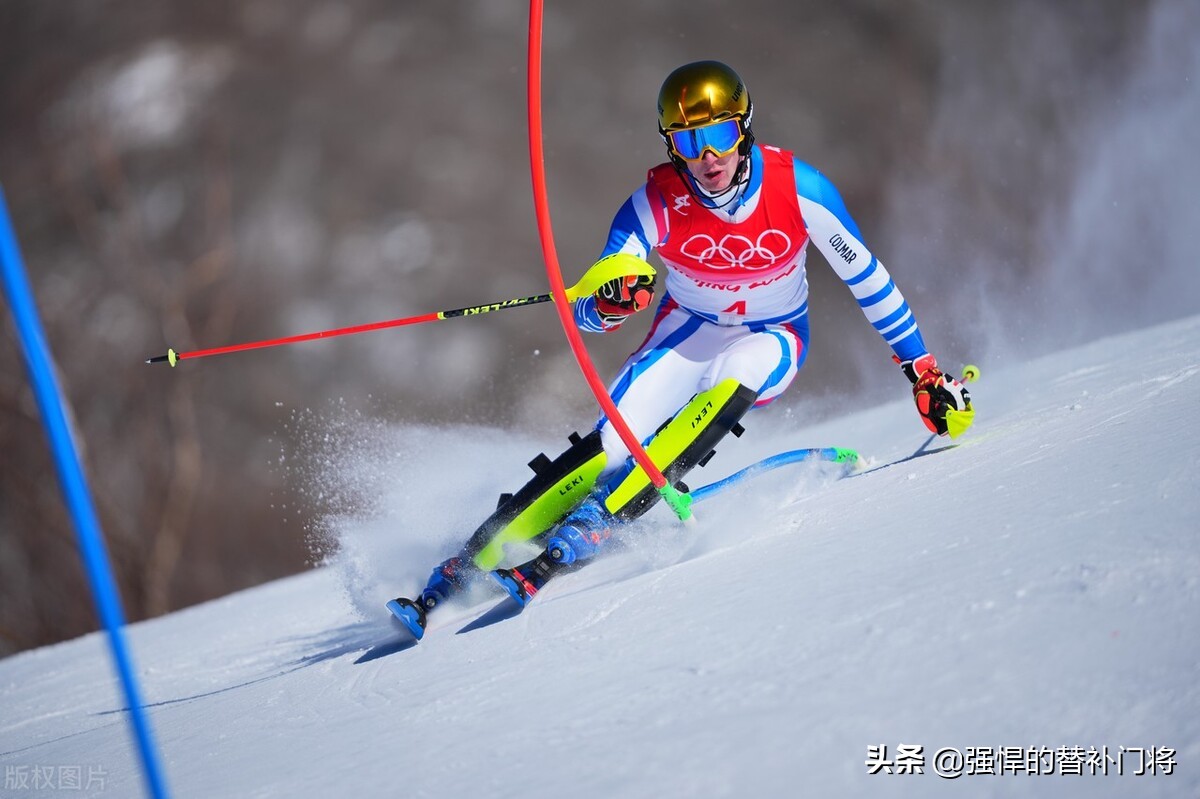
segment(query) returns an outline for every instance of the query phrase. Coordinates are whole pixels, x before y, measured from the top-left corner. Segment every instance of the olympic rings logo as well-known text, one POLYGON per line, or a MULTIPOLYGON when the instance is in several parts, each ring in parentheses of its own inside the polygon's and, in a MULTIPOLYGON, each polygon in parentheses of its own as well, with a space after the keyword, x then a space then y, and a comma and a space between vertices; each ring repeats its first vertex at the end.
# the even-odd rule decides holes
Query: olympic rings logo
POLYGON ((737 234, 726 234, 718 243, 713 237, 706 234, 694 234, 680 248, 680 253, 693 259, 703 266, 713 270, 744 269, 754 271, 768 268, 790 253, 793 243, 787 234, 777 229, 769 229, 759 234, 756 240, 737 234))

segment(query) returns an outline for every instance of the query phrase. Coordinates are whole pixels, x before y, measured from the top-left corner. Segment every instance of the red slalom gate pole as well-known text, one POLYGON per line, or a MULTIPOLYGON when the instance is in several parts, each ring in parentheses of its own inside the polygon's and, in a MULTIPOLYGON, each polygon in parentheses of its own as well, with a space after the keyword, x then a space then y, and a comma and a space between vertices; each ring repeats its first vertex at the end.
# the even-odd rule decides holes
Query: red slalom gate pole
POLYGON ((541 66, 543 11, 543 0, 531 0, 528 45, 528 127, 534 202, 540 241, 554 304, 564 331, 580 368, 594 396, 637 463, 642 467, 652 483, 679 518, 685 521, 691 518, 691 497, 673 487, 650 458, 623 418, 594 367, 568 305, 561 270, 555 248, 547 196, 545 175, 541 107, 541 66))

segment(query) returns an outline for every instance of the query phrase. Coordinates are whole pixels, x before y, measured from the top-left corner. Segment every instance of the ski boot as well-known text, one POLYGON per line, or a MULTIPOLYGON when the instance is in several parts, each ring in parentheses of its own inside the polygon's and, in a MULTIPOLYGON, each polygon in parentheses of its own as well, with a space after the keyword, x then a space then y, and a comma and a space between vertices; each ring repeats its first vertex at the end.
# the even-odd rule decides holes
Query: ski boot
POLYGON ((618 523, 598 496, 592 496, 567 517, 547 542, 546 554, 556 563, 565 565, 592 558, 611 537, 618 523))
POLYGON ((427 626, 427 614, 462 588, 468 581, 474 568, 469 562, 460 556, 455 556, 441 563, 435 568, 419 598, 415 600, 399 597, 386 603, 387 608, 398 621, 418 640, 422 638, 427 626))
POLYGON ((515 601, 524 608, 552 577, 574 564, 579 565, 596 554, 618 524, 598 497, 589 498, 566 518, 547 542, 546 550, 530 561, 512 569, 498 569, 492 572, 493 577, 515 601))

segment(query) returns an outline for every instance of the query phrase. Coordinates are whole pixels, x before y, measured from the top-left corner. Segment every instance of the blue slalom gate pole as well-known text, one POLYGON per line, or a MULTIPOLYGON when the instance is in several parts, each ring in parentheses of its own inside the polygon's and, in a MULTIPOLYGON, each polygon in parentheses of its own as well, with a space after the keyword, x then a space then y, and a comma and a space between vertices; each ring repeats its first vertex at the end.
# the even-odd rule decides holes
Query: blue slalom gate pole
POLYGON ((52 453, 58 476, 73 522, 98 614, 106 630, 111 652, 127 703, 148 791, 156 799, 165 799, 167 792, 157 751, 124 635, 124 616, 101 531, 75 445, 65 418, 61 394, 51 366, 51 358, 9 217, 3 190, 0 186, 0 267, 4 287, 52 453))

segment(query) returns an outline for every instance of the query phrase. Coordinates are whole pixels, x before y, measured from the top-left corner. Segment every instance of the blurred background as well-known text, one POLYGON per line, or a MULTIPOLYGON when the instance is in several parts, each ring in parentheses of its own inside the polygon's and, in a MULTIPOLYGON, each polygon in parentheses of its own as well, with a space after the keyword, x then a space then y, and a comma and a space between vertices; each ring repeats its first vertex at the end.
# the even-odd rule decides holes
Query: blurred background
MULTIPOLYGON (((503 1, 278 0, 180 2, 0 0, 0 174, 131 618, 141 619, 310 567, 323 556, 313 531, 336 499, 323 495, 319 453, 335 450, 347 419, 377 425, 466 423, 553 437, 588 426, 595 411, 550 306, 196 361, 148 367, 147 356, 370 322, 545 291, 530 185, 525 116, 526 3, 503 1)), ((892 272, 920 319, 927 342, 951 372, 970 359, 987 366, 1200 311, 1200 272, 1194 264, 1200 178, 1200 5, 1192 0, 1095 0, 1085 3, 888 0, 613 1, 547 5, 545 23, 544 98, 546 160, 557 247, 569 284, 596 258, 614 211, 665 153, 655 130, 656 89, 670 68, 701 57, 725 60, 741 73, 754 97, 758 140, 792 149, 834 179, 870 245, 892 272)), ((97 625, 8 313, 0 325, 0 655, 81 634, 97 625)), ((782 406, 800 421, 903 397, 908 387, 846 290, 812 249, 812 354, 782 406)), ((609 375, 640 340, 646 318, 619 335, 587 338, 601 371, 609 375)), ((469 481, 488 464, 467 462, 456 479, 469 481)))

